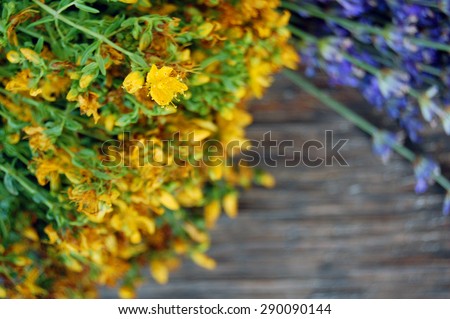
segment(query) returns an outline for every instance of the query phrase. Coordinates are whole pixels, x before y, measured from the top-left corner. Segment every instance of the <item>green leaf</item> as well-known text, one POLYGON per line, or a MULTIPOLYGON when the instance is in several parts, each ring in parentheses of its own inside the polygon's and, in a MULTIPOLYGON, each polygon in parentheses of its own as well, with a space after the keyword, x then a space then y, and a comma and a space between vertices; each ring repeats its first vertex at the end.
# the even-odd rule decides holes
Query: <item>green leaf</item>
POLYGON ((86 148, 76 153, 77 157, 86 159, 91 160, 97 157, 97 152, 91 149, 86 148))
POLYGON ((39 53, 42 51, 44 42, 44 38, 42 37, 40 37, 35 46, 35 51, 39 53))
POLYGON ((135 63, 141 67, 143 68, 147 68, 148 66, 147 62, 145 60, 142 56, 136 54, 131 56, 130 55, 130 59, 135 63))
POLYGON ((125 28, 133 26, 136 23, 137 19, 138 18, 132 17, 134 18, 129 18, 122 22, 121 27, 125 28))
POLYGON ((88 46, 81 56, 80 63, 81 65, 85 64, 88 59, 92 57, 89 55, 93 54, 91 53, 98 48, 99 44, 99 42, 97 41, 88 46))
POLYGON ((80 123, 72 119, 68 118, 66 118, 65 127, 66 128, 71 131, 75 131, 75 132, 80 130, 84 127, 80 123))
POLYGON ((120 127, 124 127, 137 122, 139 117, 138 115, 138 111, 136 108, 136 110, 130 113, 122 115, 118 120, 117 119, 116 125, 120 127))
POLYGON ((92 171, 95 177, 96 177, 103 180, 111 180, 117 178, 117 177, 112 174, 106 173, 96 169, 93 169, 92 171))
POLYGON ((107 37, 121 26, 125 19, 125 16, 123 15, 119 16, 115 16, 113 21, 104 31, 104 35, 107 37))
POLYGON ((100 12, 99 10, 85 5, 81 3, 76 2, 74 6, 81 10, 86 12, 96 14, 100 12))
POLYGON ((27 27, 27 29, 30 28, 32 28, 39 25, 51 22, 54 22, 55 20, 53 16, 49 15, 34 22, 29 24, 27 27))
POLYGON ((82 68, 81 72, 84 74, 94 73, 96 69, 97 69, 99 65, 98 66, 97 62, 92 62, 82 68))
POLYGON ((9 174, 5 174, 4 177, 3 181, 5 186, 9 193, 15 196, 16 196, 19 194, 17 188, 15 187, 13 178, 9 174))
POLYGON ((100 54, 95 55, 96 61, 99 67, 99 69, 102 75, 106 76, 106 71, 105 62, 103 58, 100 54))

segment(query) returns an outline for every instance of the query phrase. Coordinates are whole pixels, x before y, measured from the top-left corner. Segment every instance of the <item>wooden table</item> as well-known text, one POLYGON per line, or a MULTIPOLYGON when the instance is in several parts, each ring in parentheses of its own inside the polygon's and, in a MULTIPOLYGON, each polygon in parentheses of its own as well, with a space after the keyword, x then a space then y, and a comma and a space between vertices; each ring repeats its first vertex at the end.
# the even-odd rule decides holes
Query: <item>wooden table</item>
MULTIPOLYGON (((223 217, 212 234, 213 241, 210 255, 219 262, 215 271, 204 270, 186 261, 178 272, 173 274, 169 284, 161 287, 151 280, 139 290, 139 297, 148 298, 450 298, 450 219, 441 216, 442 192, 438 187, 433 187, 425 195, 415 196, 413 171, 410 164, 395 155, 387 166, 372 154, 370 139, 349 123, 301 91, 280 75, 264 99, 253 103, 251 107, 256 122, 247 130, 250 138, 259 139, 270 129, 275 139, 293 139, 298 151, 303 142, 310 139, 324 140, 324 130, 333 130, 335 139, 345 138, 349 141, 341 151, 350 167, 335 165, 329 167, 309 168, 302 166, 291 168, 269 168, 278 181, 274 189, 255 188, 243 193, 240 202, 240 215, 234 220, 223 217)), ((337 99, 380 124, 390 126, 384 117, 371 112, 367 103, 356 91, 336 88, 330 91, 337 99)), ((430 133, 426 149, 448 147, 447 139, 440 134, 430 133)), ((114 297, 115 293, 110 290, 102 292, 104 297, 114 297)), ((322 80, 319 85, 326 86, 322 80)))

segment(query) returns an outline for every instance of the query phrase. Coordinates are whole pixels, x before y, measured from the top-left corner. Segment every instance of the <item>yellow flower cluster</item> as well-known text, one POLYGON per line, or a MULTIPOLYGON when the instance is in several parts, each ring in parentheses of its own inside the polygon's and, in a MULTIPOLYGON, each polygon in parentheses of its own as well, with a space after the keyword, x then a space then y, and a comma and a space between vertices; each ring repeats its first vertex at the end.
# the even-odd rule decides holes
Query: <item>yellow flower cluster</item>
POLYGON ((245 102, 251 97, 260 97, 271 82, 272 74, 285 66, 294 68, 299 59, 289 43, 288 13, 278 11, 279 0, 209 1, 161 1, 156 4, 146 0, 108 2, 108 10, 97 10, 105 4, 91 0, 82 7, 63 8, 60 1, 25 0, 5 7, 4 21, 7 43, 0 43, 0 58, 9 62, 0 67, 0 138, 0 176, 5 181, 0 187, 0 297, 56 297, 96 297, 98 285, 114 286, 120 284, 119 296, 134 297, 136 288, 142 281, 141 267, 146 265, 156 282, 163 284, 168 281, 170 272, 179 266, 184 256, 206 269, 213 269, 217 263, 205 254, 210 244, 208 229, 214 227, 223 210, 231 219, 237 216, 238 188, 250 186, 254 182, 270 187, 274 184, 270 176, 243 165, 229 165, 227 145, 233 141, 246 142, 244 128, 251 123, 251 117, 245 109, 245 102), (205 146, 212 142, 221 150, 212 161, 205 160, 211 150, 205 146), (56 24, 52 17, 57 11, 61 21, 56 24))

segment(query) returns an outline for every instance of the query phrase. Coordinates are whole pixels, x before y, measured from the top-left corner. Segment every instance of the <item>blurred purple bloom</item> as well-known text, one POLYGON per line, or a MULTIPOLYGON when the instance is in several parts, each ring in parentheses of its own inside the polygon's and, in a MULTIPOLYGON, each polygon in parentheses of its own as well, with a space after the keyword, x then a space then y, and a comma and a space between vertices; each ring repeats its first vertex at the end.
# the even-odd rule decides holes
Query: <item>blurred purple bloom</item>
POLYGON ((365 12, 367 7, 367 1, 363 0, 337 0, 337 1, 343 8, 343 12, 345 16, 349 17, 353 17, 358 16, 365 12))
POLYGON ((450 215, 450 192, 447 192, 447 193, 444 200, 443 207, 443 215, 446 216, 450 215))
POLYGON ((375 155, 379 156, 382 160, 383 163, 387 163, 391 156, 393 151, 393 146, 397 143, 401 141, 401 135, 390 132, 384 131, 378 131, 373 137, 372 149, 375 155))
POLYGON ((429 188, 427 187, 433 183, 433 176, 440 173, 440 169, 437 163, 430 159, 424 158, 420 158, 414 166, 416 181, 415 191, 419 194, 424 192, 429 188))
POLYGON ((314 44, 308 44, 300 50, 300 53, 303 64, 306 66, 306 75, 311 77, 315 75, 315 70, 319 67, 318 52, 317 46, 314 44))
POLYGON ((434 86, 429 89, 423 94, 422 94, 418 100, 420 108, 422 115, 427 122, 431 122, 439 108, 435 100, 435 98, 438 92, 438 88, 434 86))
POLYGON ((418 118, 418 112, 414 109, 407 109, 402 115, 400 119, 400 125, 403 127, 411 141, 415 142, 416 143, 420 141, 420 137, 419 133, 422 131, 423 127, 423 123, 418 118))
POLYGON ((383 105, 384 105, 385 99, 379 89, 378 79, 374 76, 370 76, 368 79, 367 84, 363 85, 362 95, 373 105, 380 110, 383 105))
POLYGON ((387 99, 394 97, 399 98, 404 96, 408 91, 410 87, 409 85, 410 77, 406 72, 396 70, 386 69, 379 73, 378 78, 379 87, 382 94, 387 99))

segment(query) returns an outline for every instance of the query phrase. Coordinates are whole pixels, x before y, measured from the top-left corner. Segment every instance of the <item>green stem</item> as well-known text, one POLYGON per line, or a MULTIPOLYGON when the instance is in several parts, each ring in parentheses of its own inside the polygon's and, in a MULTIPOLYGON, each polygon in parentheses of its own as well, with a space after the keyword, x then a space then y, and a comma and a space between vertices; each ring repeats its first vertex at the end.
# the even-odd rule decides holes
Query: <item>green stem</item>
MULTIPOLYGON (((60 21, 74 28, 79 30, 84 33, 100 41, 105 43, 127 56, 133 60, 135 60, 136 54, 133 53, 124 49, 110 40, 104 36, 96 32, 84 27, 83 26, 72 21, 38 0, 31 0, 49 14, 53 16, 55 19, 60 21)), ((147 65, 141 65, 141 67, 147 68, 147 65)))
POLYGON ((16 28, 17 30, 33 37, 37 39, 43 38, 45 42, 50 43, 49 39, 42 34, 39 33, 32 30, 26 29, 28 28, 20 27, 20 26, 16 28))
MULTIPOLYGON (((346 119, 353 123, 359 128, 373 137, 380 132, 375 126, 351 110, 341 103, 335 100, 327 94, 322 91, 307 80, 302 76, 290 70, 284 70, 283 73, 293 82, 302 89, 313 96, 346 119)), ((404 158, 411 162, 416 161, 417 157, 413 152, 404 146, 396 142, 392 146, 395 151, 404 158)), ((450 191, 450 181, 440 174, 434 174, 433 179, 447 191, 450 191)))
POLYGON ((348 61, 352 63, 356 66, 362 69, 375 76, 379 76, 380 72, 380 70, 373 66, 350 55, 344 52, 341 52, 344 58, 348 60, 348 61))
POLYGON ((350 110, 345 106, 320 90, 303 77, 295 72, 288 70, 284 70, 284 74, 292 81, 307 92, 312 95, 318 99, 323 103, 342 116, 346 119, 358 126, 362 130, 370 135, 374 135, 380 131, 372 124, 354 112, 350 110))
POLYGON ((428 73, 434 76, 439 77, 442 75, 442 71, 432 66, 424 64, 419 64, 418 67, 421 71, 428 73))
POLYGON ((320 39, 311 34, 297 28, 291 25, 289 25, 288 28, 291 33, 303 39, 307 42, 312 43, 317 43, 319 40, 320 39))
POLYGON ((0 163, 0 170, 9 175, 21 185, 32 197, 38 194, 40 195, 40 199, 42 199, 42 201, 49 209, 53 210, 54 206, 50 199, 48 198, 37 189, 35 185, 30 182, 29 180, 24 177, 20 175, 12 168, 6 165, 0 163))

